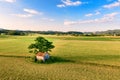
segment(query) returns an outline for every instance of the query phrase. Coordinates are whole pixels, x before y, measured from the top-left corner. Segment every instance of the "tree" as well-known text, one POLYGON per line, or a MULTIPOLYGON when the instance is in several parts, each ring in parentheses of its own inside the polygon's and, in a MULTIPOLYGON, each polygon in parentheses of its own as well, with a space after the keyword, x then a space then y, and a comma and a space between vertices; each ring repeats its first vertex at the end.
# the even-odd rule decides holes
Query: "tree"
POLYGON ((38 37, 35 39, 35 43, 34 43, 30 45, 29 45, 28 49, 29 48, 31 53, 33 53, 37 54, 38 52, 42 52, 43 53, 51 51, 51 49, 52 49, 56 46, 52 45, 52 42, 50 42, 43 37, 38 37))

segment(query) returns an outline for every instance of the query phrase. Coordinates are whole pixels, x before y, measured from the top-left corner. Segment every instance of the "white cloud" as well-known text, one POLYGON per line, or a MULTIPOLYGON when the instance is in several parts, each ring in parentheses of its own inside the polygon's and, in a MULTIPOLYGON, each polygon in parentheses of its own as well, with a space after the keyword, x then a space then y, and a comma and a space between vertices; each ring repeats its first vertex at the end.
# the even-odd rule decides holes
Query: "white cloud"
POLYGON ((104 17, 114 17, 120 13, 117 12, 112 12, 114 13, 104 15, 104 17))
POLYGON ((1 1, 12 3, 17 1, 15 0, 0 0, 1 1))
POLYGON ((23 10, 28 13, 31 14, 43 14, 35 10, 31 9, 24 8, 23 10))
POLYGON ((111 8, 120 6, 120 0, 117 0, 119 1, 106 5, 102 6, 105 8, 111 8))
POLYGON ((23 18, 28 18, 34 16, 31 14, 13 14, 11 15, 23 18))
POLYGON ((94 13, 85 14, 86 17, 91 17, 92 16, 102 14, 98 11, 97 11, 94 13))
POLYGON ((59 7, 61 8, 66 6, 64 4, 60 4, 56 6, 59 7))
POLYGON ((76 21, 64 21, 64 25, 68 25, 66 26, 71 25, 80 24, 76 21))
POLYGON ((102 14, 98 11, 96 11, 95 15, 97 15, 102 14))
POLYGON ((94 15, 91 13, 85 15, 86 17, 90 17, 94 15))
POLYGON ((78 6, 82 4, 82 2, 78 0, 73 2, 74 1, 68 0, 61 0, 62 4, 58 4, 57 7, 58 7, 62 8, 60 7, 72 6, 78 6))
POLYGON ((120 14, 116 12, 113 13, 104 15, 102 18, 90 20, 86 20, 74 21, 64 21, 64 25, 72 25, 81 24, 94 23, 101 23, 113 21, 116 15, 120 14))
POLYGON ((42 15, 44 13, 40 12, 36 11, 36 10, 24 8, 23 11, 26 13, 20 14, 13 14, 11 15, 23 18, 27 18, 32 17, 36 15, 42 15))
POLYGON ((73 2, 70 0, 65 0, 67 1, 63 0, 61 1, 67 6, 77 6, 81 4, 83 2, 77 1, 73 2))

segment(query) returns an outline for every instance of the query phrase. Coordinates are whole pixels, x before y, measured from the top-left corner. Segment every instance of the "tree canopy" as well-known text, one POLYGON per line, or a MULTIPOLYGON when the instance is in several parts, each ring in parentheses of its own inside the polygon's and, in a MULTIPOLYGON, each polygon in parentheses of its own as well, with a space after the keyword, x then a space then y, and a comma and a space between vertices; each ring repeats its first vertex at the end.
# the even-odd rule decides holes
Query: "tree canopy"
POLYGON ((52 42, 50 42, 46 39, 43 37, 38 37, 35 39, 35 43, 34 43, 30 45, 29 45, 28 49, 29 48, 31 53, 33 53, 37 54, 39 52, 44 52, 42 53, 47 52, 52 50, 50 49, 53 49, 55 47, 52 42))

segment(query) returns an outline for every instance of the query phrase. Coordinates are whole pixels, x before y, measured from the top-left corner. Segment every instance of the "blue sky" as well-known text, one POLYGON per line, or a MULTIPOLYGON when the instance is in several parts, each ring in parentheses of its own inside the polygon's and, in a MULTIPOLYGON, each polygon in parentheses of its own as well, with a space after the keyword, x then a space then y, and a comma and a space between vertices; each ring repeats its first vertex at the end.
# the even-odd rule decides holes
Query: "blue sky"
POLYGON ((81 32, 88 31, 100 31, 116 29, 120 29, 120 0, 0 0, 0 28, 18 30, 27 30, 46 31, 50 30, 57 31, 83 31, 81 32))

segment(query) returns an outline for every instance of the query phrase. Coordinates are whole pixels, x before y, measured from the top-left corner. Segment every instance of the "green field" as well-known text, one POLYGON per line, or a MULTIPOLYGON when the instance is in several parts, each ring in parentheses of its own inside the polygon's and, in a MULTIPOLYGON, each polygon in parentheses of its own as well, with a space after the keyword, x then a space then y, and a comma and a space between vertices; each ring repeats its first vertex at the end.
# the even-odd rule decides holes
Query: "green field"
POLYGON ((33 54, 28 53, 27 46, 34 42, 34 40, 38 35, 34 35, 36 36, 0 36, 0 80, 120 80, 120 37, 83 37, 64 36, 46 35, 40 35, 51 41, 54 43, 55 47, 52 51, 51 55, 54 59, 54 61, 48 64, 40 64, 32 62, 31 58, 29 58, 33 56, 33 54))

